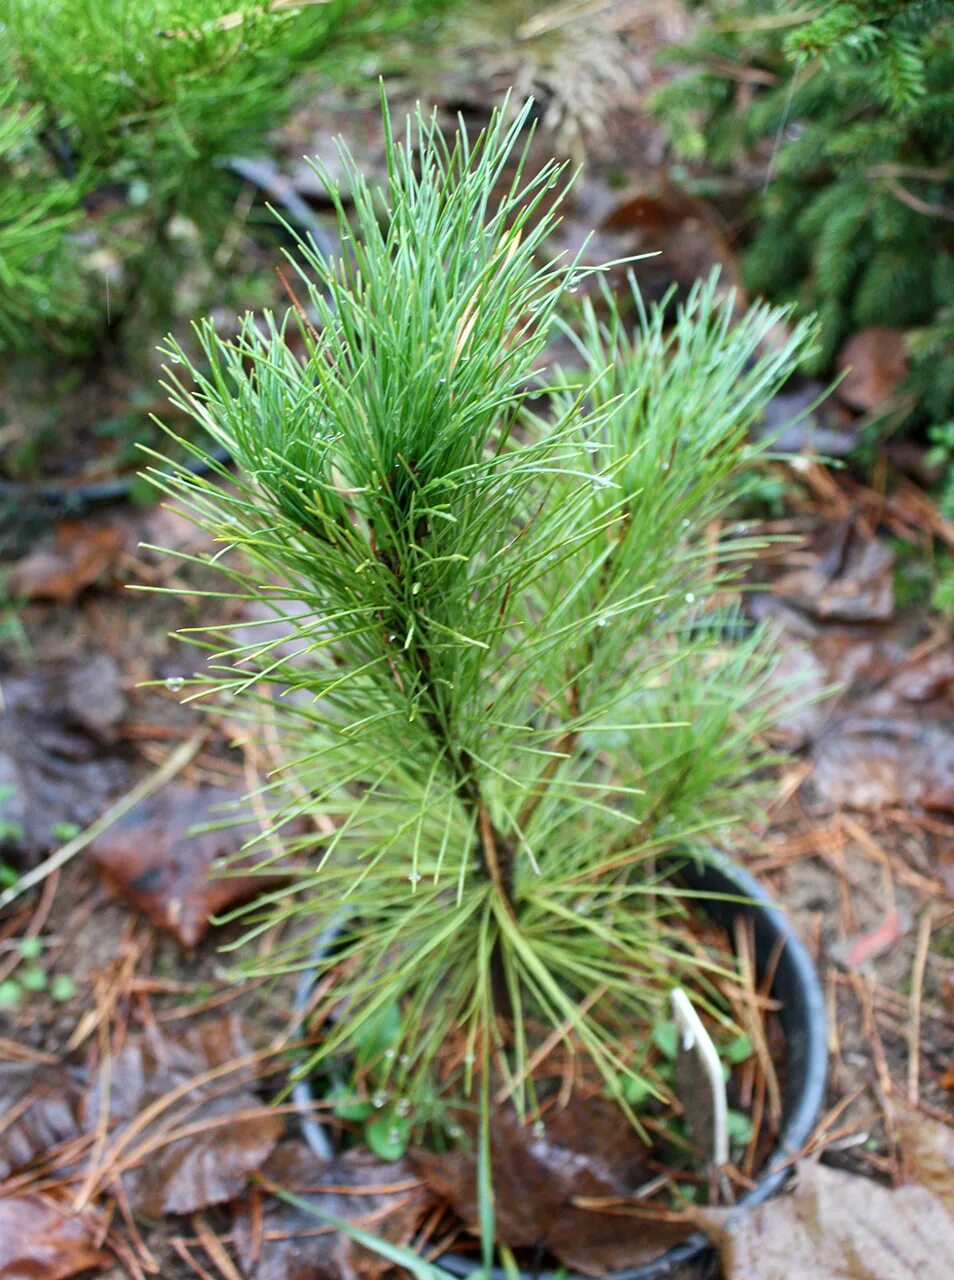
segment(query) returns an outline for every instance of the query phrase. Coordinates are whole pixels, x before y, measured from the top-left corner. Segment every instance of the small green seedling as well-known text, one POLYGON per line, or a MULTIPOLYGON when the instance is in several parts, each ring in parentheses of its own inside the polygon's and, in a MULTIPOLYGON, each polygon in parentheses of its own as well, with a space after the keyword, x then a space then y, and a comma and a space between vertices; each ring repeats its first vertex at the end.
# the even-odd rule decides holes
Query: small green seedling
POLYGON ((54 824, 51 828, 51 835, 54 840, 64 843, 75 838, 80 833, 81 829, 78 824, 70 822, 62 822, 54 824))
POLYGON ((29 995, 46 991, 55 1002, 64 1003, 73 998, 76 989, 74 980, 68 975, 55 975, 51 978, 39 962, 48 943, 39 937, 25 937, 12 944, 17 957, 17 965, 13 973, 0 983, 0 1008, 12 1009, 20 1006, 29 995))

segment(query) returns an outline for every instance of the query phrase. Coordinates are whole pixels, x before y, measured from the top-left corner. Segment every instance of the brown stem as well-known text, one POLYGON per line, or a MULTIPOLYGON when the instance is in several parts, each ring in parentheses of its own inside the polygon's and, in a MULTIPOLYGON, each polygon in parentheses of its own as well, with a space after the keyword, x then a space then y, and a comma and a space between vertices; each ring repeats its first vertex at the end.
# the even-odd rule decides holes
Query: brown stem
POLYGON ((896 179, 885 179, 885 186, 892 196, 907 207, 925 216, 935 217, 950 222, 954 222, 954 208, 932 203, 917 196, 896 179))
MULTIPOLYGON (((562 760, 566 759, 572 754, 579 735, 574 731, 564 731, 555 741, 552 748, 553 754, 537 781, 536 789, 528 798, 521 810, 518 820, 520 828, 524 827, 536 810, 544 793, 546 783, 551 780, 562 760)), ((575 686, 571 691, 571 708, 576 699, 575 686)))
POLYGON ((511 919, 516 919, 512 902, 512 885, 506 882, 512 881, 513 871, 512 850, 508 849, 495 831, 485 801, 480 797, 477 808, 481 848, 486 870, 503 904, 511 919), (498 851, 505 857, 503 868, 498 851))
MULTIPOLYGON (((479 849, 483 867, 510 918, 516 919, 513 904, 515 873, 515 860, 513 846, 494 826, 477 780, 473 759, 467 751, 457 752, 453 750, 453 736, 438 713, 440 698, 432 675, 430 656, 427 645, 417 642, 413 652, 431 707, 422 717, 435 739, 444 747, 458 782, 458 789, 465 803, 477 820, 479 849)), ((377 557, 396 577, 399 570, 387 554, 378 548, 372 536, 377 557)), ((388 660, 392 675, 399 689, 404 692, 403 680, 393 657, 389 655, 388 660)))
MULTIPOLYGON (((415 662, 430 705, 422 717, 436 741, 443 747, 457 780, 459 794, 477 822, 479 851, 483 868, 509 918, 514 921, 515 854, 512 843, 494 827, 488 807, 480 789, 474 760, 467 750, 455 750, 453 731, 440 714, 441 698, 433 676, 425 629, 420 627, 414 649, 405 655, 408 662, 415 662)), ((382 565, 398 580, 403 572, 396 556, 380 545, 372 527, 371 541, 374 554, 382 565)), ((510 1008, 499 950, 495 948, 494 969, 495 1001, 502 1011, 510 1008)), ((427 539, 428 520, 423 516, 414 531, 413 540, 418 545, 427 539)), ((404 683, 394 658, 389 654, 388 660, 393 677, 399 689, 404 692, 404 683)), ((401 460, 412 478, 416 472, 415 461, 401 460)), ((394 479, 393 471, 387 483, 394 479)))

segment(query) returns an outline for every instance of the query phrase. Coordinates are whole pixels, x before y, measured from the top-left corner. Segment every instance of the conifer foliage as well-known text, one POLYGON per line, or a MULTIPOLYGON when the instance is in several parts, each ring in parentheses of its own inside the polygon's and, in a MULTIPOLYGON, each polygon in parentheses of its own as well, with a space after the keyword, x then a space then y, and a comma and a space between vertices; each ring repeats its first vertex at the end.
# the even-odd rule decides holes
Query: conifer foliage
POLYGON ((291 104, 296 77, 306 70, 331 69, 340 81, 359 58, 382 48, 382 38, 429 18, 436 6, 416 0, 384 6, 365 0, 291 4, 279 0, 0 0, 0 237, 0 346, 35 348, 91 346, 98 337, 96 321, 104 316, 102 283, 84 263, 97 248, 123 264, 125 281, 114 289, 113 313, 147 302, 167 325, 170 288, 179 267, 177 248, 168 231, 177 217, 189 220, 207 267, 212 265, 233 208, 237 187, 225 167, 231 156, 255 154, 291 104), (60 271, 68 257, 68 291, 62 296, 60 271), (81 281, 90 285, 84 300, 81 281))
POLYGON ((582 309, 576 368, 544 376, 542 360, 581 281, 574 264, 547 258, 562 187, 557 165, 526 178, 517 159, 525 111, 509 127, 498 114, 481 138, 445 140, 434 120, 418 114, 400 140, 388 133, 388 183, 371 188, 342 148, 350 206, 319 165, 339 218, 343 254, 332 259, 303 244, 298 262, 300 307, 282 318, 249 316, 234 340, 199 325, 205 372, 189 366, 181 346, 169 345, 172 399, 239 463, 238 481, 207 457, 211 476, 158 464, 153 480, 214 534, 220 549, 209 558, 229 591, 265 610, 260 641, 236 644, 228 627, 191 636, 209 652, 188 696, 229 707, 230 719, 274 719, 285 760, 264 789, 277 818, 260 852, 259 872, 270 875, 281 850, 301 859, 298 875, 240 912, 250 938, 284 920, 283 946, 246 969, 271 973, 304 968, 335 921, 341 932, 317 973, 336 968, 335 1014, 318 1056, 351 1049, 377 1020, 396 1011, 399 1024, 379 1072, 383 1100, 418 1127, 432 1116, 435 1054, 459 1035, 458 1066, 441 1088, 460 1097, 492 1051, 520 1109, 534 1106, 528 1058, 540 1034, 555 1028, 591 1058, 622 1102, 622 1081, 639 1074, 645 1043, 633 1043, 632 1025, 656 1014, 673 981, 686 980, 708 1002, 707 963, 689 954, 675 927, 686 903, 663 879, 661 855, 702 850, 750 806, 761 731, 772 716, 769 649, 761 633, 741 638, 723 604, 754 546, 743 529, 720 520, 755 456, 746 429, 812 343, 811 327, 797 323, 783 349, 762 344, 781 312, 760 304, 737 322, 714 278, 692 291, 672 328, 645 311, 634 335, 608 292, 582 309), (314 819, 308 835, 281 834, 300 818, 314 819))
POLYGON ((744 263, 747 281, 754 290, 776 299, 793 299, 818 314, 823 328, 818 364, 826 365, 850 331, 871 325, 911 328, 912 385, 920 398, 915 420, 938 422, 954 415, 954 24, 948 0, 826 0, 808 9, 779 0, 707 0, 701 7, 702 24, 693 45, 676 55, 692 68, 659 94, 657 104, 681 156, 726 169, 757 161, 758 184, 754 197, 754 238, 744 263))
POLYGON ((77 303, 78 280, 68 252, 67 233, 76 224, 81 193, 78 184, 52 175, 36 138, 38 111, 23 112, 17 107, 15 88, 11 80, 0 91, 0 350, 15 343, 56 304, 64 318, 70 318, 77 303))

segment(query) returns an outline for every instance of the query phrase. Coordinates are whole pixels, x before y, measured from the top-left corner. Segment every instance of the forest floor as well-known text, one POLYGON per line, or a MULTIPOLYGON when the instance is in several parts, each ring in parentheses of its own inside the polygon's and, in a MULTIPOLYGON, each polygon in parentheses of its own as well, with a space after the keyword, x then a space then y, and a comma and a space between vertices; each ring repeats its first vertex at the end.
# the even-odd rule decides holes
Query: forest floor
MULTIPOLYGON (((126 501, 87 509, 38 529, 17 549, 0 618, 0 792, 8 876, 28 874, 59 849, 62 861, 0 917, 0 1280, 36 1275, 294 1278, 381 1275, 385 1265, 268 1191, 272 1184, 324 1186, 323 1207, 406 1240, 423 1220, 439 1240, 441 1215, 413 1167, 343 1159, 321 1168, 303 1151, 290 1107, 263 1105, 280 1091, 297 1028, 289 1004, 294 982, 235 981, 231 968, 235 926, 207 923, 251 891, 248 881, 209 878, 218 859, 239 847, 243 832, 188 833, 252 791, 279 757, 271 732, 182 704, 182 686, 200 659, 170 634, 199 620, 201 570, 149 548, 202 556, 205 536, 172 510, 126 501)), ((954 653, 951 623, 927 603, 933 554, 954 551, 954 528, 938 514, 909 459, 887 454, 874 476, 813 461, 810 452, 844 453, 857 438, 874 393, 855 382, 854 401, 833 397, 782 439, 793 459, 768 471, 763 506, 742 515, 753 531, 771 536, 744 600, 750 616, 778 624, 785 673, 805 678, 819 700, 792 706, 779 731, 776 800, 734 850, 784 904, 818 965, 828 1005, 830 1064, 825 1108, 808 1150, 836 1167, 892 1188, 910 1178, 913 1116, 954 1170, 954 653)), ((733 282, 733 224, 669 185, 639 103, 652 74, 629 48, 626 108, 604 113, 595 146, 592 120, 573 118, 572 95, 555 93, 533 148, 587 154, 587 165, 561 230, 562 246, 575 251, 593 226, 587 260, 654 252, 636 271, 650 299, 719 265, 733 282)), ((374 108, 343 101, 304 108, 281 135, 259 180, 278 202, 288 183, 323 217, 322 201, 296 158, 342 131, 370 169, 381 162, 374 108)), ((494 80, 485 68, 474 78, 443 72, 439 101, 479 116, 494 80)), ((807 382, 785 391, 766 419, 772 430, 815 398, 822 388, 807 382)), ((527 66, 502 56, 492 75, 525 88, 561 71, 527 66)), ((644 47, 672 38, 680 13, 658 7, 644 47)), ((262 621, 239 602, 200 617, 236 627, 262 621)), ((615 68, 599 65, 591 82, 605 88, 615 68)), ((577 72, 595 46, 575 48, 577 72)))

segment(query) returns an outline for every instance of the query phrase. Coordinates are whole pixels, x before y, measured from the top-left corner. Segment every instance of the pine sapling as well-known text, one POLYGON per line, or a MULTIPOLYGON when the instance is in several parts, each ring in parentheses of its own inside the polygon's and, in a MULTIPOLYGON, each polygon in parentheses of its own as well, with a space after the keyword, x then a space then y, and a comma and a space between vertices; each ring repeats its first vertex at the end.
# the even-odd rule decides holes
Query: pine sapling
POLYGON ((728 1021, 714 989, 720 963, 686 938, 691 898, 666 880, 667 858, 702 854, 753 806, 752 772, 765 760, 760 734, 773 716, 770 646, 759 630, 748 635, 729 605, 755 542, 723 517, 759 453, 746 431, 813 341, 811 326, 796 323, 780 347, 765 341, 784 313, 760 304, 740 318, 714 278, 695 286, 669 329, 660 312, 600 290, 570 325, 578 357, 566 371, 545 369, 548 347, 575 306, 580 266, 549 255, 566 181, 558 165, 527 173, 519 146, 528 111, 508 125, 499 113, 476 140, 463 129, 450 141, 420 112, 398 139, 386 118, 387 183, 371 187, 341 147, 349 205, 326 168, 316 165, 337 211, 342 252, 333 259, 304 243, 295 259, 300 306, 284 316, 247 316, 235 338, 199 324, 203 369, 169 343, 171 399, 236 460, 238 477, 207 457, 208 476, 158 461, 151 476, 217 543, 208 556, 229 594, 260 611, 261 641, 235 640, 233 622, 194 631, 208 661, 186 696, 228 709, 231 721, 274 725, 284 758, 260 791, 276 818, 256 850, 261 876, 294 861, 292 878, 232 915, 243 921, 247 973, 334 972, 333 1015, 305 1071, 343 1054, 375 1057, 373 1107, 419 1134, 447 1102, 489 1090, 490 1073, 523 1115, 537 1108, 532 1055, 549 1035, 588 1058, 622 1108, 643 1087, 649 1027, 678 982, 717 1020, 728 1021), (281 921, 280 946, 257 958, 249 943, 281 921), (335 946, 314 953, 334 925, 335 946))

